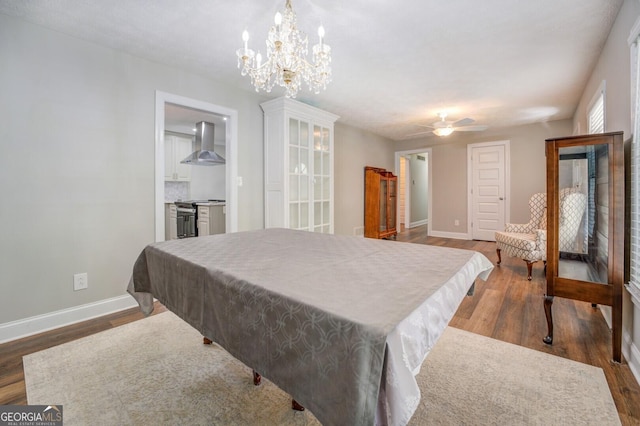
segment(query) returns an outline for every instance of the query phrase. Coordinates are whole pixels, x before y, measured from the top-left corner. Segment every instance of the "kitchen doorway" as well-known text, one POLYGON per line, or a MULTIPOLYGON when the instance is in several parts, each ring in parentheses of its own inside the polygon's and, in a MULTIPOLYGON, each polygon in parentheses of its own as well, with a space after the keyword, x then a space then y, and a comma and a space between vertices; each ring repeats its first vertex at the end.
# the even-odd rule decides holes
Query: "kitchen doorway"
POLYGON ((237 141, 238 115, 236 110, 177 95, 156 91, 155 138, 155 241, 165 241, 165 210, 164 206, 165 198, 165 134, 168 124, 166 113, 168 105, 175 111, 175 107, 182 107, 186 110, 200 111, 204 114, 210 114, 220 117, 224 122, 225 154, 226 164, 225 177, 226 223, 226 232, 237 232, 238 225, 237 204, 237 141))

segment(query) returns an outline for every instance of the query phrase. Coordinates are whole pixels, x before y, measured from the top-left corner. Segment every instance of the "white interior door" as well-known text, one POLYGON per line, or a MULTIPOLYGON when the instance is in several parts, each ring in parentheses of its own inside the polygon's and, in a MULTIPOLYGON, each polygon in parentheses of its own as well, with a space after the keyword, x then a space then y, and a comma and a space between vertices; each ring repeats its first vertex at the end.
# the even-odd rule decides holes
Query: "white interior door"
POLYGON ((469 196, 468 201, 469 209, 469 219, 468 228, 472 239, 490 241, 495 241, 495 232, 504 229, 508 214, 507 207, 508 185, 508 164, 509 146, 508 141, 477 144, 469 144, 468 149, 468 156, 469 196))

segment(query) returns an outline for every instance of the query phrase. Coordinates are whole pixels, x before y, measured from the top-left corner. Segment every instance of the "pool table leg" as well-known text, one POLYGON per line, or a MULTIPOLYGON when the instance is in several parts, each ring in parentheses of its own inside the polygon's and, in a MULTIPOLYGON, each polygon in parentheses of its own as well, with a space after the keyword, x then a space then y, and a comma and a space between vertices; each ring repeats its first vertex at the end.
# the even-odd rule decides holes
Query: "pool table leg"
MULTIPOLYGON (((253 382, 255 386, 257 386, 261 384, 261 375, 257 372, 254 370, 252 370, 253 378, 253 382)), ((305 410, 304 406, 303 406, 293 399, 292 400, 292 409, 298 411, 303 411, 305 410)), ((203 337, 203 344, 208 344, 206 345, 212 344, 212 341, 206 337, 203 337)))
POLYGON ((292 409, 298 411, 303 411, 305 410, 304 406, 300 405, 295 399, 292 399, 292 409))
POLYGON ((261 384, 261 375, 254 370, 252 370, 253 374, 253 382, 255 386, 257 386, 261 384))

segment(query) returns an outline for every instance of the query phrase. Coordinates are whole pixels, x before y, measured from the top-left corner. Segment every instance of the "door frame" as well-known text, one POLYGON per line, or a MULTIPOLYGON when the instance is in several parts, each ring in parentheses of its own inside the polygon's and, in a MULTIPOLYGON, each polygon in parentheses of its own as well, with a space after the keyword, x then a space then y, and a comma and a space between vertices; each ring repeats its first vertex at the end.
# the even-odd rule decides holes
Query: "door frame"
POLYGON ((473 237, 472 221, 473 219, 473 199, 472 195, 473 181, 473 164, 472 157, 473 149, 478 148, 484 148, 492 146, 504 146, 504 184, 505 192, 504 197, 505 201, 504 205, 505 211, 505 224, 510 222, 510 201, 511 197, 510 176, 510 140, 501 140, 497 141, 467 144, 467 239, 472 241, 473 237))
MULTIPOLYGON (((411 222, 411 201, 410 196, 411 195, 407 196, 407 176, 411 177, 411 163, 409 157, 402 155, 398 157, 399 164, 404 159, 404 170, 405 174, 402 178, 404 183, 404 189, 403 193, 404 199, 404 217, 400 218, 400 222, 404 221, 405 229, 409 229, 411 222)), ((397 174, 399 180, 401 170, 399 167, 397 174)), ((398 224, 397 229, 400 230, 400 224, 398 224)))
POLYGON ((237 154, 238 114, 236 110, 202 101, 156 90, 155 95, 155 207, 155 242, 165 240, 164 177, 164 144, 165 122, 165 103, 169 103, 220 115, 227 116, 226 129, 226 146, 225 150, 226 170, 225 182, 226 218, 226 232, 237 232, 238 226, 238 210, 237 201, 238 193, 237 154))
MULTIPOLYGON (((432 171, 432 148, 423 148, 419 149, 415 149, 395 152, 395 175, 399 177, 400 169, 400 157, 406 156, 412 154, 427 154, 428 180, 428 210, 427 231, 427 235, 431 235, 432 231, 432 190, 433 186, 432 171)), ((408 178, 405 175, 405 214, 406 218, 405 223, 406 229, 409 229, 410 221, 410 205, 411 207, 410 193, 407 189, 408 178)), ((399 216, 396 211, 396 229, 400 229, 401 218, 399 216)), ((408 166, 405 170, 409 172, 409 179, 410 177, 410 167, 408 166)), ((396 209, 399 210, 399 203, 396 203, 396 209)))

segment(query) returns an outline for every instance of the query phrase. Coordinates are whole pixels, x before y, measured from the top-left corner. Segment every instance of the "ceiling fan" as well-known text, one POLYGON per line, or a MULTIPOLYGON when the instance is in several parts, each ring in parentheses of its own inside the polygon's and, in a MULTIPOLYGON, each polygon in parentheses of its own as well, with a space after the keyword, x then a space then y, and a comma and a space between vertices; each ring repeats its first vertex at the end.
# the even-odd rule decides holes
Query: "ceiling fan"
POLYGON ((447 136, 456 131, 481 131, 485 130, 489 127, 485 125, 470 125, 476 121, 470 118, 465 118, 455 121, 446 121, 447 113, 442 112, 438 114, 440 120, 435 122, 431 125, 417 125, 419 126, 433 129, 433 130, 421 132, 409 135, 406 137, 417 136, 431 132, 439 136, 447 136))

